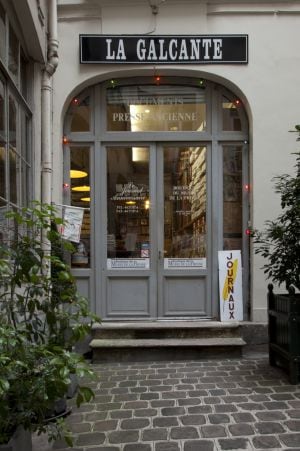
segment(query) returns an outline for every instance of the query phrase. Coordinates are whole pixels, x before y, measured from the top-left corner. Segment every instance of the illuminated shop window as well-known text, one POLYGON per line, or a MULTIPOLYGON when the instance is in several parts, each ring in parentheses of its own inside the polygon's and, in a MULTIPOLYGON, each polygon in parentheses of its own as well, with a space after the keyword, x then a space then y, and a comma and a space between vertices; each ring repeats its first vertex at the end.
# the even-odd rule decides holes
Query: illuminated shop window
POLYGON ((140 85, 132 86, 114 87, 107 89, 107 131, 129 131, 133 132, 164 131, 178 132, 183 131, 206 131, 206 93, 204 87, 189 87, 173 85, 140 85))

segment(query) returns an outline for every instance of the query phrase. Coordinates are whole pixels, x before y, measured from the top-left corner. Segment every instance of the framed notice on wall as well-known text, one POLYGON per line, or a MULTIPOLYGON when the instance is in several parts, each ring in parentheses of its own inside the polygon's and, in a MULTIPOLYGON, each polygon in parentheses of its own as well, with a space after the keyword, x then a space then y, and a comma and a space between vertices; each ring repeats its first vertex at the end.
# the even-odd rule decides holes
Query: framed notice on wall
POLYGON ((221 321, 243 321, 243 307, 242 284, 242 271, 241 250, 229 250, 227 251, 218 251, 219 269, 219 285, 220 307, 220 317, 221 321))

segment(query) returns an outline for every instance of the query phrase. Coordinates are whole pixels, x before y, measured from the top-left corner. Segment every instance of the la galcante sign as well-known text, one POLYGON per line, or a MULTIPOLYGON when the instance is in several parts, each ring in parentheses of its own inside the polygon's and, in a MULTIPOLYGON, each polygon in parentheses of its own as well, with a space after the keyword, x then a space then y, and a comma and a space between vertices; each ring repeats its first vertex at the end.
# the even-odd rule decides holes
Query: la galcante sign
POLYGON ((103 63, 134 64, 244 64, 248 64, 248 35, 213 35, 181 36, 161 35, 163 36, 135 35, 80 35, 80 64, 87 64, 103 63))

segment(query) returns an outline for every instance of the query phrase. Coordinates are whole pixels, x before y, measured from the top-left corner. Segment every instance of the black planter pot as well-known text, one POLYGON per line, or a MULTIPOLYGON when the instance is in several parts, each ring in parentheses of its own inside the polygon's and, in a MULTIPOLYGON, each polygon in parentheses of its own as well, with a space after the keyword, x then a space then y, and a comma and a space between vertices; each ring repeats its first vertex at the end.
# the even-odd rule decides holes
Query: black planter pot
POLYGON ((295 288, 291 286, 288 294, 275 294, 273 291, 273 284, 268 284, 268 317, 269 339, 269 359, 270 365, 283 367, 288 372, 289 378, 291 384, 296 384, 300 382, 300 294, 295 294, 295 288))
POLYGON ((32 442, 31 435, 30 431, 25 431, 23 427, 19 426, 7 444, 0 444, 0 451, 32 451, 32 442))

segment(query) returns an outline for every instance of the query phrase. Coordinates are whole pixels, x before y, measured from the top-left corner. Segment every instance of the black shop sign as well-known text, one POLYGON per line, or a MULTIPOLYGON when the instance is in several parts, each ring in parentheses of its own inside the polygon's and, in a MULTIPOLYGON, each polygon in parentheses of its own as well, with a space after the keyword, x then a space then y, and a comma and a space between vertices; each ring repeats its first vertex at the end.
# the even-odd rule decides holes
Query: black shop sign
POLYGON ((132 64, 224 64, 248 64, 248 35, 208 35, 186 36, 176 36, 164 35, 160 36, 138 35, 80 35, 80 64, 87 64, 105 63, 132 64))

